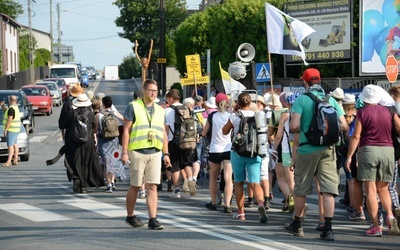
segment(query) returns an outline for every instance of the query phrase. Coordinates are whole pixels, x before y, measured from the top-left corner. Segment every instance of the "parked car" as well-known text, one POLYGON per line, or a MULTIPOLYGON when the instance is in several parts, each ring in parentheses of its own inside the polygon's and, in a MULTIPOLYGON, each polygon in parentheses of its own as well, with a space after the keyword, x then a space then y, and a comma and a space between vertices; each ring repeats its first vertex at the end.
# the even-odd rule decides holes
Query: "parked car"
POLYGON ((29 102, 32 102, 32 106, 34 113, 44 113, 48 116, 53 113, 53 102, 51 94, 47 87, 48 86, 40 85, 26 85, 21 88, 21 89, 26 95, 29 102))
POLYGON ((36 85, 45 85, 50 91, 53 101, 53 105, 55 105, 57 107, 62 105, 62 94, 56 82, 54 81, 39 81, 34 84, 36 85))
MULTIPOLYGON (((32 103, 28 101, 28 100, 25 94, 22 90, 0 90, 0 100, 5 100, 5 104, 8 108, 8 98, 11 94, 17 96, 19 109, 22 123, 25 127, 27 133, 32 133, 35 125, 34 116, 32 105, 32 103)), ((4 115, 4 113, 0 108, 0 115, 4 115)), ((2 122, 2 118, 0 121, 2 122)))
MULTIPOLYGON (((28 135, 22 123, 21 124, 21 129, 18 135, 17 140, 17 144, 19 148, 19 156, 21 161, 28 161, 30 156, 29 141, 28 135)), ((4 158, 8 157, 8 149, 6 141, 6 139, 4 136, 4 130, 3 126, 0 126, 0 157, 4 158)), ((3 119, 4 111, 0 116, 1 122, 3 119)))
POLYGON ((46 78, 42 80, 45 81, 52 81, 56 82, 61 91, 62 95, 62 101, 65 102, 68 98, 69 84, 65 83, 67 82, 62 78, 46 78))

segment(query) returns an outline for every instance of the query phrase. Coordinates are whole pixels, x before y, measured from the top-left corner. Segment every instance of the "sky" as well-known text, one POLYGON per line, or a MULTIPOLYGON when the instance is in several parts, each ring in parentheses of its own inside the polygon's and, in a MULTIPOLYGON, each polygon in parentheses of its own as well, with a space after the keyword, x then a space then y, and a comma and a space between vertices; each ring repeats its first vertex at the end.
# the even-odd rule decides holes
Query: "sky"
MULTIPOLYGON (((112 4, 113 0, 53 0, 53 36, 54 42, 57 42, 58 36, 57 24, 58 20, 56 4, 60 2, 60 27, 62 33, 61 40, 61 44, 71 46, 73 46, 75 61, 81 62, 82 66, 93 66, 97 70, 101 70, 107 65, 118 65, 122 63, 123 58, 133 53, 132 49, 133 45, 129 40, 119 37, 117 32, 122 32, 122 28, 116 26, 114 21, 119 15, 119 8, 112 4)), ((50 33, 50 0, 35 0, 35 2, 31 1, 32 17, 32 28, 50 33)), ((28 0, 14 0, 23 6, 24 12, 16 20, 22 25, 29 26, 28 17, 28 0)), ((186 0, 188 9, 197 9, 201 0, 186 0)))

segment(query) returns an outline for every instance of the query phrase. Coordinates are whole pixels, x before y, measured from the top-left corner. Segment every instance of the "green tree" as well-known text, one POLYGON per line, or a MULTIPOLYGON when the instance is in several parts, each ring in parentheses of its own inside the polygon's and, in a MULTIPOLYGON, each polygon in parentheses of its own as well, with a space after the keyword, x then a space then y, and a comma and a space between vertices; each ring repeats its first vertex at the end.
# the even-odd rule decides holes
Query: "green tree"
POLYGON ((19 41, 20 67, 20 71, 28 70, 30 68, 29 57, 29 35, 26 33, 21 33, 19 37, 19 41))
MULTIPOLYGON (((160 22, 160 0, 138 0, 134 1, 128 0, 116 0, 113 4, 120 8, 120 16, 116 18, 115 22, 118 27, 122 27, 123 31, 118 36, 128 39, 134 44, 136 39, 139 43, 138 50, 139 57, 147 56, 149 52, 150 40, 153 39, 153 54, 152 58, 156 58, 159 52, 160 22)), ((186 7, 186 1, 176 0, 165 0, 165 14, 166 20, 165 31, 167 35, 173 32, 176 28, 188 15, 186 7)))
POLYGON ((35 56, 34 65, 35 67, 46 66, 49 61, 51 61, 51 53, 47 49, 41 48, 42 49, 37 49, 35 52, 35 56))
POLYGON ((20 14, 24 13, 22 5, 12 0, 0 0, 0 13, 6 14, 7 15, 14 19, 16 19, 20 14))
POLYGON ((141 77, 141 65, 137 59, 132 55, 128 55, 130 56, 124 57, 123 61, 119 66, 119 74, 121 79, 130 79, 133 77, 141 77))

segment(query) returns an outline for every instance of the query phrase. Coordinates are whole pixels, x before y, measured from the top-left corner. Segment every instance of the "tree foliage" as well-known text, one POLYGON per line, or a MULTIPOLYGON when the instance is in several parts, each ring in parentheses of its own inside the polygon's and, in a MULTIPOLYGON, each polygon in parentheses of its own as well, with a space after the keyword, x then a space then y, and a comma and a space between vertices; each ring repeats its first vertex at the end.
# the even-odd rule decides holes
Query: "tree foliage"
MULTIPOLYGON (((128 39, 134 44, 136 39, 139 43, 138 50, 139 57, 147 56, 149 51, 150 44, 150 40, 153 39, 153 55, 158 56, 158 53, 160 45, 159 41, 160 33, 160 0, 137 0, 133 1, 129 0, 116 0, 113 4, 120 8, 120 16, 116 18, 115 22, 118 27, 122 27, 123 31, 118 36, 128 39)), ((186 7, 186 1, 176 0, 165 0, 165 31, 167 35, 173 32, 176 28, 188 15, 186 7)))
POLYGON ((119 74, 121 79, 130 79, 133 77, 141 77, 141 65, 137 59, 137 58, 132 55, 128 55, 130 56, 124 57, 123 61, 119 66, 119 74))
POLYGON ((22 5, 12 0, 0 0, 0 13, 6 14, 7 15, 14 19, 16 19, 19 15, 24 13, 22 5))

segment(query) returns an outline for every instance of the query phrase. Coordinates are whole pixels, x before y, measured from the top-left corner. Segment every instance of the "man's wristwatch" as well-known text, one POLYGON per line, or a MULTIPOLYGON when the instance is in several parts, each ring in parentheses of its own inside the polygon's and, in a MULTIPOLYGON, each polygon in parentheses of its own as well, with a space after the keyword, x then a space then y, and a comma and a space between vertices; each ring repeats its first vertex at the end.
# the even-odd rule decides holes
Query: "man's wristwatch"
POLYGON ((169 156, 170 158, 170 154, 168 153, 163 153, 164 156, 169 156))

